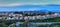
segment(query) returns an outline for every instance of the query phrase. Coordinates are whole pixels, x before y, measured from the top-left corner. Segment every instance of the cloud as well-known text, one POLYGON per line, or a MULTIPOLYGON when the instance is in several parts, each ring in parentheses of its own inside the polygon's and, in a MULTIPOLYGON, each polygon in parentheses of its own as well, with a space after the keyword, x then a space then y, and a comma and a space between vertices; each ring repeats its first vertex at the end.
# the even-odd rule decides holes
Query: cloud
POLYGON ((11 4, 0 4, 0 6, 21 6, 23 4, 13 3, 11 4))
POLYGON ((60 0, 0 0, 0 6, 16 6, 27 5, 41 5, 52 4, 60 4, 60 0))

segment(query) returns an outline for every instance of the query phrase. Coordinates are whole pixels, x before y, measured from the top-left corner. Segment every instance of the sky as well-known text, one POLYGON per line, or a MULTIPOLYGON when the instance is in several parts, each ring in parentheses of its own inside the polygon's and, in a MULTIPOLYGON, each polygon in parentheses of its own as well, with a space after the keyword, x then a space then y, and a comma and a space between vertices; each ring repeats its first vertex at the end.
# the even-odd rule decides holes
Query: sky
POLYGON ((59 11, 60 13, 60 0, 0 0, 0 12, 3 11, 32 11, 37 10, 46 9, 52 11, 59 11))
POLYGON ((0 6, 14 6, 25 5, 41 5, 52 4, 60 4, 60 0, 0 0, 0 6))

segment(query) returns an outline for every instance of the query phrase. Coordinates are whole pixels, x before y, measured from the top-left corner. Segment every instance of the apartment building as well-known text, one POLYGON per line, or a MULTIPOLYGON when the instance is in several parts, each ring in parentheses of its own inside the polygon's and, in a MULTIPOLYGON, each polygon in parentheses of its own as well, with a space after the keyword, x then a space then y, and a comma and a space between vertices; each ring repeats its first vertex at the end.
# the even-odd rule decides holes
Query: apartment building
POLYGON ((49 14, 43 14, 43 16, 41 12, 41 14, 39 13, 35 14, 37 13, 20 13, 8 12, 1 12, 0 15, 0 19, 15 19, 13 20, 24 19, 24 20, 31 19, 29 20, 33 19, 31 20, 38 19, 43 19, 50 18, 58 16, 60 16, 60 14, 59 13, 49 14))

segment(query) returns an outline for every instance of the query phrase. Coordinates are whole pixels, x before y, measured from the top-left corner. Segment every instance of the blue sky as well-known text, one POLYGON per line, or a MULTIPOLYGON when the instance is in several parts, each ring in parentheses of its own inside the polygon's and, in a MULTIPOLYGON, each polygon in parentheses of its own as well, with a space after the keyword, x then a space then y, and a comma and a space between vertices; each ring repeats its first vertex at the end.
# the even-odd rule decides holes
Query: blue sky
POLYGON ((0 0, 0 6, 17 6, 21 5, 19 6, 24 5, 41 5, 52 4, 60 4, 60 0, 0 0))
POLYGON ((60 0, 0 0, 0 12, 3 11, 30 11, 31 10, 32 11, 37 10, 46 9, 52 11, 60 11, 60 0), (54 6, 53 7, 53 5, 54 5, 54 6))

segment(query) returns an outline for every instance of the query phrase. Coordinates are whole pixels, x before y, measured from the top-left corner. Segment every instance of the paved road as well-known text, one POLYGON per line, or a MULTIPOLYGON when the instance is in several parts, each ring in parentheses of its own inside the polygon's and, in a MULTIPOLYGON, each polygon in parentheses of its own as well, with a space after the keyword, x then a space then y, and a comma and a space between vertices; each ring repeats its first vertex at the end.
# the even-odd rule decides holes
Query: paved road
MULTIPOLYGON (((29 22, 28 24, 27 22, 27 27, 36 27, 43 24, 45 25, 46 24, 50 25, 53 24, 60 23, 60 22, 29 22)), ((20 24, 23 24, 25 22, 20 22, 20 24)))
MULTIPOLYGON (((53 24, 60 23, 60 22, 31 22, 27 23, 27 26, 25 27, 38 27, 40 25, 45 24, 43 25, 47 24, 49 25, 53 24)), ((25 22, 16 22, 16 26, 20 25, 18 24, 23 24, 25 22)))

